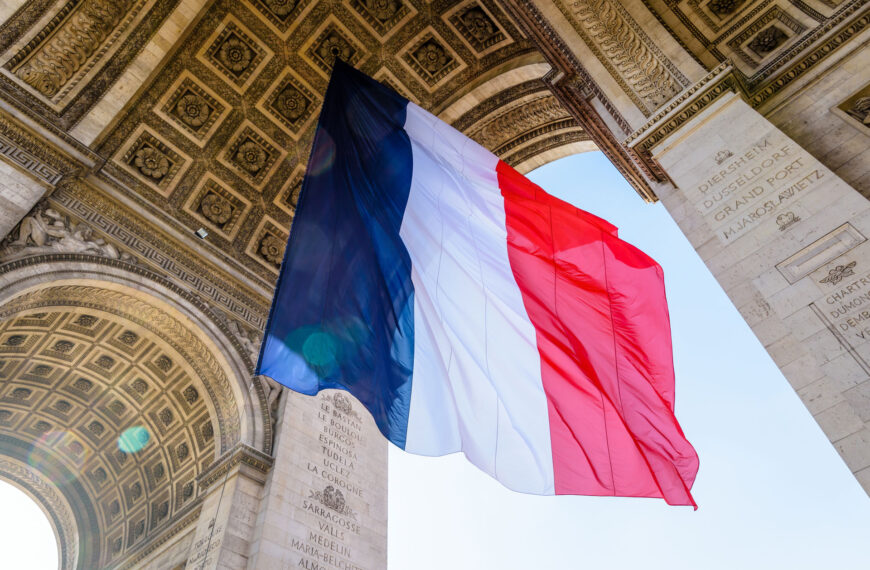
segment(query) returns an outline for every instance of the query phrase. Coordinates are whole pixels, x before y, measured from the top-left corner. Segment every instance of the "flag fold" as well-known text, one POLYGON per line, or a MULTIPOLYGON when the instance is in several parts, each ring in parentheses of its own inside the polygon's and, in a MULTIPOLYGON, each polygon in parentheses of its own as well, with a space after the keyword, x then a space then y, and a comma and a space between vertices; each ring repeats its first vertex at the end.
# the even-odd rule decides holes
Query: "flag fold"
POLYGON ((370 411, 380 431, 397 446, 416 454, 441 455, 462 451, 470 461, 511 489, 527 493, 663 497, 669 504, 695 505, 690 493, 699 462, 674 416, 674 377, 670 330, 662 271, 656 262, 618 237, 615 226, 547 194, 477 143, 382 85, 337 60, 326 95, 256 371, 306 395, 329 387, 348 390, 370 411))

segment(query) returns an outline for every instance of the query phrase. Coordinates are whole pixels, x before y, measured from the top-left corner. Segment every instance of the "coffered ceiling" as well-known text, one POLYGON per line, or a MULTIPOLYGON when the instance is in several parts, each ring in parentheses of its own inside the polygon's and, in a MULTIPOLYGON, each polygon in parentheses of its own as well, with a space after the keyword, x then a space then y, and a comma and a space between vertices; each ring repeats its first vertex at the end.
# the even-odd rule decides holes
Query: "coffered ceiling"
MULTIPOLYGON (((179 37, 145 85, 129 85, 136 95, 119 114, 106 118, 104 132, 88 146, 102 165, 95 174, 146 211, 152 211, 191 233, 201 227, 209 233, 206 243, 266 285, 274 281, 288 235, 321 102, 335 57, 341 58, 433 112, 446 112, 454 124, 512 164, 526 169, 579 148, 589 138, 540 80, 549 67, 510 17, 492 0, 433 1, 417 0, 217 0, 202 7, 186 35, 179 37), (516 68, 536 68, 536 74, 516 75, 516 68)), ((147 46, 159 23, 174 10, 195 9, 194 2, 75 0, 27 3, 1 29, 0 88, 61 129, 70 130, 118 78, 125 63, 147 46)))

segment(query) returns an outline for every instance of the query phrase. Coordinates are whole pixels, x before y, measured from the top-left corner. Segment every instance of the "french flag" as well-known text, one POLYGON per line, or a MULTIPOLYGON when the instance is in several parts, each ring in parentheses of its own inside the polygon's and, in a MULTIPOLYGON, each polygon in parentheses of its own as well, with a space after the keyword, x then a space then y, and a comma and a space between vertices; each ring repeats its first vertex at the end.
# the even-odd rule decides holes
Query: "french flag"
POLYGON ((437 456, 462 451, 472 463, 509 488, 523 493, 659 497, 674 505, 695 505, 690 493, 699 461, 674 416, 674 377, 670 331, 662 271, 656 262, 618 237, 614 226, 547 194, 481 146, 415 104, 338 60, 324 101, 256 372, 309 396, 329 387, 348 390, 371 412, 381 432, 397 446, 415 454, 437 456))

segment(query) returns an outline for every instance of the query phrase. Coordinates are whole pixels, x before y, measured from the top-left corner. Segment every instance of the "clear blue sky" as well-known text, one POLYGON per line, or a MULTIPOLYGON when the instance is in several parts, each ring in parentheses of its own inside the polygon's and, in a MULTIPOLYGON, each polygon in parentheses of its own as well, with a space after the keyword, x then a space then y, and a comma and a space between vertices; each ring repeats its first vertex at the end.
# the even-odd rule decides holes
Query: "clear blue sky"
POLYGON ((588 497, 537 497, 513 493, 470 465, 460 454, 436 459, 413 456, 390 447, 389 570, 645 569, 692 570, 866 568, 870 525, 870 501, 788 384, 661 204, 646 205, 599 151, 565 158, 534 171, 530 178, 550 192, 618 225, 622 238, 642 248, 664 267, 672 324, 677 382, 676 415, 700 457, 700 469, 693 493, 700 509, 667 506, 662 500, 588 497))

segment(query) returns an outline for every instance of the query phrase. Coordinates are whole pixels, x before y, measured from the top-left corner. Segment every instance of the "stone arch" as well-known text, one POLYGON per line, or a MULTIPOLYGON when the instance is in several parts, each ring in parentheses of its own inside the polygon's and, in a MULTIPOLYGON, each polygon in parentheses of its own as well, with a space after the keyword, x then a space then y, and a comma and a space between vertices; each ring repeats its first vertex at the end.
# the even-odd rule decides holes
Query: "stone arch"
POLYGON ((220 458, 242 444, 271 453, 271 424, 262 385, 250 378, 250 357, 233 345, 232 337, 203 303, 145 269, 124 262, 82 255, 61 254, 30 257, 0 267, 0 434, 8 443, 0 453, 21 461, 39 455, 36 469, 47 481, 59 481, 55 488, 88 520, 77 521, 77 527, 90 529, 81 535, 78 557, 67 551, 64 556, 77 559, 79 567, 101 567, 122 561, 167 533, 183 527, 198 516, 202 474, 220 458))
POLYGON ((474 80, 464 85, 442 110, 436 110, 440 118, 451 124, 522 172, 526 172, 564 156, 598 149, 588 134, 555 96, 543 79, 552 72, 552 68, 539 53, 530 53, 511 59, 482 73, 474 80))
POLYGON ((62 492, 58 491, 56 485, 37 470, 26 463, 7 455, 0 458, 0 478, 23 492, 41 508, 48 520, 57 541, 60 570, 71 570, 82 565, 84 561, 79 559, 79 526, 76 513, 62 492))

